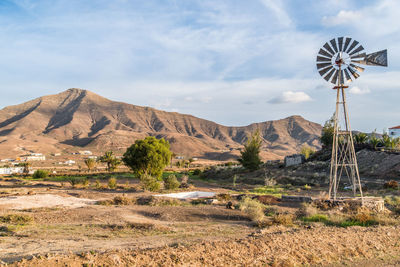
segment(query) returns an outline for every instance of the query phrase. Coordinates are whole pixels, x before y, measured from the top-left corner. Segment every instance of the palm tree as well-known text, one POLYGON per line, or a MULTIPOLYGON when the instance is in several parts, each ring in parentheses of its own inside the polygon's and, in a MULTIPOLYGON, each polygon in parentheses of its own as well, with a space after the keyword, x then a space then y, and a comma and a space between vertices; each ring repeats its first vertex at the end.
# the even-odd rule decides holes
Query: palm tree
POLYGON ((359 133, 354 136, 355 143, 358 144, 363 145, 361 144, 366 144, 368 140, 368 135, 364 133, 359 133))
POLYGON ((115 170, 121 163, 121 161, 117 159, 114 155, 112 151, 106 151, 104 155, 100 158, 100 161, 107 164, 107 171, 110 172, 115 170))

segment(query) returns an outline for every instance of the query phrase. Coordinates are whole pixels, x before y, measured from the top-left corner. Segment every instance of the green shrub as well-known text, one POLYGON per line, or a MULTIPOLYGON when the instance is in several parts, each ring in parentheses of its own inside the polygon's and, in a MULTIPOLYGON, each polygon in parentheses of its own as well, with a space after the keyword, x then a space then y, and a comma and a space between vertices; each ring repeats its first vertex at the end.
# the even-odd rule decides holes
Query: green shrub
POLYGON ((77 177, 70 177, 69 176, 68 181, 71 185, 73 187, 74 187, 78 184, 82 182, 82 179, 77 177))
POLYGON ((180 184, 175 175, 172 174, 164 178, 164 188, 170 190, 176 189, 179 188, 180 184))
POLYGON ((41 169, 37 170, 33 173, 33 178, 37 179, 40 178, 47 178, 49 173, 45 170, 39 170, 41 169))
POLYGON ((108 187, 111 189, 115 189, 117 186, 117 182, 116 178, 112 177, 110 179, 109 177, 108 183, 108 187))
POLYGON ((145 174, 140 177, 140 182, 143 188, 143 189, 154 192, 160 190, 161 184, 160 186, 160 182, 157 180, 158 179, 149 175, 147 175, 145 174))
POLYGON ((310 147, 306 145, 304 145, 303 147, 302 145, 301 152, 299 152, 303 155, 306 160, 312 155, 315 153, 315 150, 314 150, 310 147))
POLYGON ((329 221, 329 217, 327 215, 321 214, 316 214, 311 216, 305 217, 304 217, 301 219, 305 222, 327 222, 329 221))

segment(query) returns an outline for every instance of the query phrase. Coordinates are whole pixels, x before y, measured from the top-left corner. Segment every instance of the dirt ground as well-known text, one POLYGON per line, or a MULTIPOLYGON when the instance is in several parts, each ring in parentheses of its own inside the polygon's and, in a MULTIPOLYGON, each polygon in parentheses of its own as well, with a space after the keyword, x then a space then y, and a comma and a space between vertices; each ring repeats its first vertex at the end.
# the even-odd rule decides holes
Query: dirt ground
MULTIPOLYGON (((0 258, 2 265, 17 266, 206 266, 294 266, 298 265, 355 266, 367 266, 372 263, 376 266, 393 266, 400 265, 400 226, 349 227, 345 228, 325 226, 319 223, 308 225, 287 226, 275 225, 260 229, 251 222, 246 214, 239 210, 227 209, 224 204, 204 205, 159 206, 139 205, 97 205, 94 201, 110 199, 116 196, 136 198, 152 194, 140 191, 120 189, 114 190, 101 190, 70 187, 57 182, 23 182, 9 179, 0 181, 0 203, 10 199, 24 202, 27 206, 0 205, 0 217, 11 214, 31 217, 32 221, 22 225, 9 225, 0 222, 0 258), (32 199, 45 205, 31 207, 32 199), (73 201, 71 205, 62 205, 62 199, 73 201)), ((197 184, 196 190, 211 191, 221 193, 229 190, 214 185, 209 187, 203 182, 197 184)), ((295 212, 297 206, 280 203, 274 208, 286 212, 295 212)))

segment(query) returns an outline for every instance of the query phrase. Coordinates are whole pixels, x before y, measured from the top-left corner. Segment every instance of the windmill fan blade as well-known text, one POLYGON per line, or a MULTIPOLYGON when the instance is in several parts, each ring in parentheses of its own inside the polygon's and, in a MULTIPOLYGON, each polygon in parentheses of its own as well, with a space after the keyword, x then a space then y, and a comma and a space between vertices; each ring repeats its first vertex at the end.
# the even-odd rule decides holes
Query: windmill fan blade
POLYGON ((332 64, 330 63, 320 63, 318 64, 317 65, 317 69, 319 69, 324 68, 328 66, 332 66, 332 64))
POLYGON ((325 43, 323 47, 333 55, 334 53, 335 55, 335 53, 329 45, 328 43, 325 43))
POLYGON ((323 77, 325 80, 329 82, 329 81, 335 70, 336 69, 332 68, 325 77, 323 77))
POLYGON ((344 37, 339 37, 338 40, 339 47, 339 51, 341 51, 342 53, 343 49, 342 51, 343 45, 343 41, 344 37))
POLYGON ((331 62, 331 59, 330 58, 320 57, 322 56, 317 56, 317 62, 331 62))
POLYGON ((336 39, 332 39, 331 41, 330 39, 330 42, 335 52, 338 52, 337 44, 336 43, 336 39))
POLYGON ((319 53, 320 55, 328 57, 332 57, 334 55, 329 53, 323 49, 320 49, 319 53))
POLYGON ((347 50, 346 53, 348 53, 353 49, 354 49, 355 46, 358 45, 359 42, 355 40, 353 42, 347 50))
POLYGON ((350 57, 351 59, 356 58, 362 58, 360 57, 365 58, 366 57, 366 53, 358 53, 360 54, 353 55, 350 57))
POLYGON ((365 69, 359 66, 352 64, 350 64, 351 67, 355 69, 359 72, 363 72, 365 69))
POLYGON ((319 70, 320 75, 322 76, 330 70, 332 69, 332 67, 329 67, 319 70))
POLYGON ((355 54, 364 50, 363 46, 361 44, 360 46, 349 54, 351 56, 355 54))
POLYGON ((331 81, 332 83, 336 84, 337 80, 338 80, 338 76, 339 72, 338 70, 335 70, 335 73, 331 81))
POLYGON ((345 43, 343 50, 344 51, 346 51, 347 48, 350 43, 350 41, 353 39, 349 38, 346 38, 345 43))
POLYGON ((347 82, 352 81, 352 80, 348 71, 347 70, 346 68, 344 71, 346 78, 347 82))
POLYGON ((387 49, 380 51, 366 55, 365 59, 366 63, 366 65, 382 66, 386 67, 388 66, 387 59, 387 49))
POLYGON ((357 73, 349 66, 348 69, 354 78, 357 79, 360 75, 357 73))

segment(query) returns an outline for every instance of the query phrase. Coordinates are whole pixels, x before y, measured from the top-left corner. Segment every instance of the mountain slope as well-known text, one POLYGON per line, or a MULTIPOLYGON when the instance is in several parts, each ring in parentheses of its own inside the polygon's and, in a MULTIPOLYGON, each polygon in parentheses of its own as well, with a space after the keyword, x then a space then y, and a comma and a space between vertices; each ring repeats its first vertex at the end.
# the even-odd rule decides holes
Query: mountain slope
POLYGON ((241 127, 228 127, 189 115, 162 111, 147 107, 142 107, 120 102, 112 101, 86 90, 76 89, 70 89, 55 95, 44 96, 19 105, 10 106, 0 110, 0 157, 8 157, 31 151, 46 153, 64 150, 75 151, 83 148, 101 152, 108 149, 124 151, 126 147, 133 143, 135 139, 151 135, 168 139, 174 152, 184 155, 211 158, 228 158, 239 154, 239 150, 249 134, 259 128, 263 139, 263 158, 268 159, 278 158, 287 154, 296 153, 304 143, 316 148, 320 147, 319 138, 322 127, 318 124, 306 120, 299 116, 294 116, 280 120, 257 123, 241 127))

